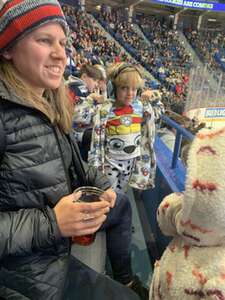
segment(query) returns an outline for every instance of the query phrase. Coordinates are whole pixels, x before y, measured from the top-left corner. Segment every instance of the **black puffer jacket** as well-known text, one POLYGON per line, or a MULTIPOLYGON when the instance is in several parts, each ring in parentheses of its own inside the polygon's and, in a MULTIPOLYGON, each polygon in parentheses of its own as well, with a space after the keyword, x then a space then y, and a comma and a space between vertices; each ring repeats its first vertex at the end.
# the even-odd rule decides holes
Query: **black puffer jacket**
POLYGON ((6 150, 0 165, 0 287, 0 298, 11 299, 61 299, 61 294, 67 272, 67 267, 70 250, 70 240, 60 236, 53 209, 56 203, 64 196, 68 194, 75 188, 83 183, 94 185, 106 189, 110 186, 108 180, 94 169, 86 169, 86 166, 82 165, 76 149, 76 144, 72 149, 65 135, 61 134, 58 128, 53 126, 43 114, 32 108, 24 105, 20 99, 14 95, 0 81, 0 117, 3 121, 6 139, 6 150), (82 178, 86 173, 86 179, 82 178))

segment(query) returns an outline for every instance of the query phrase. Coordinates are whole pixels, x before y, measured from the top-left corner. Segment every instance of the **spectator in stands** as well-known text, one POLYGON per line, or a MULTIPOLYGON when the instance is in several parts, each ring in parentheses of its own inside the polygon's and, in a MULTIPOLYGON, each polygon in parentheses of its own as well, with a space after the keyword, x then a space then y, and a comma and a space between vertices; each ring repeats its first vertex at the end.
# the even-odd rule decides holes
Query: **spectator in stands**
POLYGON ((70 48, 68 48, 66 49, 67 59, 67 63, 66 68, 64 73, 64 77, 66 80, 72 75, 76 74, 77 71, 76 64, 73 57, 74 57, 75 53, 75 50, 70 48))
POLYGON ((194 299, 225 299, 225 293, 224 277, 225 243, 224 233, 225 227, 224 176, 225 172, 225 128, 215 130, 203 129, 198 133, 193 142, 189 154, 188 161, 186 185, 184 193, 174 193, 165 197, 158 208, 157 217, 160 228, 164 234, 174 237, 165 251, 160 261, 156 261, 151 287, 149 299, 183 300, 194 299))
POLYGON ((98 83, 98 92, 99 94, 104 96, 106 100, 107 96, 107 76, 106 71, 104 66, 99 64, 95 64, 94 66, 100 71, 102 76, 98 83))
POLYGON ((139 89, 143 88, 144 82, 141 71, 134 65, 123 63, 113 65, 109 71, 109 78, 112 82, 114 90, 115 97, 114 101, 105 101, 96 113, 92 139, 91 149, 89 153, 89 162, 103 171, 109 178, 113 188, 116 191, 122 191, 126 186, 128 182, 133 187, 141 189, 150 188, 154 186, 155 170, 155 156, 153 146, 155 135, 155 119, 153 109, 149 101, 141 101, 138 96, 139 89))
MULTIPOLYGON (((175 143, 176 133, 176 129, 165 122, 163 122, 162 121, 161 126, 157 133, 166 146, 173 152, 175 143)), ((174 112, 170 110, 167 110, 165 113, 166 117, 167 116, 174 121, 179 125, 183 127, 188 130, 190 130, 192 122, 192 120, 185 116, 183 116, 174 112)))
POLYGON ((104 80, 104 75, 101 70, 94 66, 90 65, 83 65, 81 69, 79 78, 77 77, 70 77, 68 85, 70 93, 71 98, 74 104, 73 121, 73 127, 74 135, 78 143, 81 153, 83 160, 87 161, 88 152, 90 148, 91 137, 92 133, 92 123, 93 117, 98 106, 100 104, 104 101, 105 97, 98 92, 99 86, 99 81, 104 80))
POLYGON ((63 75, 66 64, 66 47, 68 27, 59 4, 56 0, 46 1, 6 1, 0 11, 0 92, 1 104, 0 108, 1 144, 0 192, 1 232, 0 255, 1 264, 0 273, 0 299, 52 299, 56 300, 67 299, 105 299, 107 293, 107 299, 135 300, 139 299, 131 290, 95 273, 70 256, 70 237, 94 233, 103 226, 107 233, 107 247, 115 278, 140 293, 141 286, 138 280, 132 275, 130 260, 131 224, 131 210, 129 200, 124 196, 114 194, 106 177, 92 167, 88 167, 81 160, 76 143, 70 133, 72 120, 71 106, 66 96, 63 75), (103 189, 102 201, 91 203, 82 203, 77 201, 82 194, 73 192, 77 187, 88 184, 103 189), (63 291, 65 286, 71 297, 64 296, 63 291), (68 274, 69 266, 75 276, 68 274), (121 241, 121 232, 124 233, 121 241))

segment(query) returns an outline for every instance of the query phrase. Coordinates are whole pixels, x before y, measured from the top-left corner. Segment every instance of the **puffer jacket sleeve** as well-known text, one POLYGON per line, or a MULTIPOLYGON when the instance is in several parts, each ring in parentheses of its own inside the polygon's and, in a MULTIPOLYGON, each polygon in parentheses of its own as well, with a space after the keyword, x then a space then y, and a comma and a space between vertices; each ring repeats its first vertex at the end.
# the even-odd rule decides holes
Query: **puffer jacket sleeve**
MULTIPOLYGON (((100 171, 91 163, 87 163, 82 160, 80 153, 79 148, 72 134, 70 134, 70 141, 72 144, 73 155, 73 159, 74 169, 78 178, 82 185, 88 185, 98 187, 104 190, 106 190, 111 187, 111 185, 107 177, 100 171)), ((74 185, 73 182, 72 185, 74 185)))
POLYGON ((21 209, 17 211, 4 212, 0 212, 0 260, 4 259, 4 257, 9 255, 18 256, 25 255, 29 254, 35 250, 46 248, 50 246, 54 245, 55 241, 60 238, 60 233, 57 224, 53 209, 47 208, 42 210, 36 209, 21 209))
POLYGON ((90 184, 91 185, 98 187, 104 190, 105 190, 111 187, 111 185, 107 177, 100 171, 96 168, 96 167, 85 164, 87 166, 85 166, 87 177, 86 175, 87 180, 90 184))

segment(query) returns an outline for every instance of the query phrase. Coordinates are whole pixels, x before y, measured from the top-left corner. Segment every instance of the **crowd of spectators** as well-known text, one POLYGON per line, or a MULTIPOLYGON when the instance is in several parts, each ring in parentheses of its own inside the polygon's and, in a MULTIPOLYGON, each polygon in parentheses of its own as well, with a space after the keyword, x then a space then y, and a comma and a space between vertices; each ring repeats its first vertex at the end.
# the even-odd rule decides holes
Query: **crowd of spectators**
POLYGON ((176 112, 181 113, 184 111, 185 102, 187 93, 187 86, 189 77, 189 73, 191 65, 191 60, 190 55, 186 52, 184 47, 179 41, 176 34, 172 29, 168 30, 169 24, 161 21, 155 17, 142 18, 141 21, 137 20, 136 21, 146 37, 146 39, 135 30, 133 24, 124 20, 124 16, 117 11, 113 11, 109 12, 104 12, 98 15, 98 20, 106 26, 111 33, 113 32, 114 37, 124 44, 125 48, 129 50, 133 55, 153 76, 159 80, 161 84, 160 89, 162 93, 162 98, 166 107, 171 107, 171 105, 176 112), (146 41, 147 38, 149 42, 146 41))
MULTIPOLYGON (((166 21, 161 21, 154 16, 135 21, 142 31, 144 36, 134 29, 134 25, 126 20, 124 15, 118 10, 114 12, 110 11, 106 12, 102 12, 97 16, 98 20, 104 21, 104 27, 116 40, 119 36, 118 42, 123 46, 121 39, 133 50, 133 57, 143 65, 159 80, 161 84, 158 88, 161 94, 161 99, 167 112, 173 112, 181 116, 184 112, 191 65, 191 60, 190 56, 186 51, 182 43, 179 41, 176 33, 166 21)), ((128 58, 127 54, 120 49, 115 41, 107 36, 106 32, 99 27, 95 20, 88 15, 87 13, 76 8, 65 5, 63 8, 71 29, 69 56, 73 58, 73 63, 75 70, 75 75, 84 64, 101 64, 106 66, 112 62, 126 61, 134 64, 134 60, 128 58)), ((193 132, 192 128, 184 125, 189 131, 193 132)), ((171 131, 170 135, 173 135, 173 141, 176 136, 171 131)))
POLYGON ((120 48, 116 44, 113 40, 108 39, 104 31, 99 28, 95 23, 95 21, 91 20, 86 12, 80 10, 80 9, 66 5, 63 5, 63 9, 66 16, 67 21, 70 26, 71 31, 70 38, 70 55, 74 62, 75 72, 79 70, 83 64, 101 63, 104 64, 109 63, 115 61, 129 61, 129 59, 125 52, 121 52, 120 48))
MULTIPOLYGON (((98 20, 104 22, 104 27, 109 33, 113 32, 113 36, 123 47, 125 42, 132 51, 133 57, 153 75, 160 83, 159 88, 161 92, 163 101, 167 109, 171 109, 180 114, 183 113, 187 96, 187 90, 189 78, 189 72, 192 65, 191 59, 183 45, 179 40, 176 33, 172 28, 171 24, 167 23, 166 19, 160 20, 155 16, 150 16, 135 21, 143 32, 144 36, 135 30, 133 23, 127 22, 127 17, 119 10, 102 11, 97 15, 98 20)), ((72 64, 68 59, 68 64, 73 67, 73 71, 78 72, 83 64, 99 64, 106 65, 116 61, 125 61, 134 63, 134 59, 130 59, 125 51, 121 51, 121 49, 113 39, 110 39, 106 32, 99 27, 95 20, 89 16, 86 12, 70 6, 64 5, 63 9, 71 29, 69 57, 72 58, 72 64)), ((211 48, 215 50, 217 44, 224 48, 223 36, 218 35, 211 48)), ((199 35, 193 32, 186 33, 192 37, 192 43, 199 35)), ((206 51, 202 44, 199 44, 202 50, 202 56, 206 51)), ((209 55, 205 57, 209 62, 213 61, 209 55)), ((201 41, 209 44, 206 37, 201 41)), ((211 33, 207 33, 207 37, 213 36, 211 33)))
POLYGON ((209 31, 201 31, 186 29, 184 32, 186 37, 198 55, 201 61, 207 64, 214 73, 219 74, 221 70, 225 71, 225 32, 209 31))
POLYGON ((107 23, 109 28, 115 32, 115 38, 122 39, 128 45, 128 49, 134 54, 136 59, 168 89, 172 90, 175 93, 181 94, 184 92, 184 88, 183 84, 187 77, 191 64, 190 55, 186 52, 184 47, 179 41, 176 34, 173 30, 168 30, 168 25, 162 22, 155 17, 148 16, 148 18, 141 18, 141 21, 137 21, 144 34, 149 41, 149 44, 144 37, 134 30, 134 25, 124 20, 117 12, 118 11, 109 13, 102 13, 98 15, 99 20, 107 23))

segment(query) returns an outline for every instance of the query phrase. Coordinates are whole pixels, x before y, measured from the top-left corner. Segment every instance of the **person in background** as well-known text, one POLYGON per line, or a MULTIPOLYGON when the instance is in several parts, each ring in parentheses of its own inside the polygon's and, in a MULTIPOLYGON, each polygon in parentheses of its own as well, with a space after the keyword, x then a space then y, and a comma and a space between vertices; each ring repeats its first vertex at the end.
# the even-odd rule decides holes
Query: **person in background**
POLYGON ((99 93, 99 82, 104 79, 101 70, 94 66, 90 65, 83 65, 80 71, 80 77, 70 77, 68 85, 69 91, 70 96, 74 105, 73 114, 73 130, 76 141, 77 140, 81 153, 83 160, 87 162, 88 153, 90 146, 92 131, 93 124, 92 123, 94 115, 99 104, 100 104, 104 101, 105 97, 99 93))
MULTIPOLYGON (((172 152, 173 152, 176 138, 176 129, 170 125, 163 121, 162 121, 160 125, 161 125, 157 132, 160 138, 163 142, 170 150, 172 152)), ((185 128, 186 129, 190 128, 191 123, 192 123, 191 119, 188 118, 184 116, 178 114, 170 110, 166 110, 165 112, 165 116, 169 117, 170 119, 174 121, 179 125, 185 128)))
POLYGON ((185 191, 180 193, 173 193, 165 197, 158 208, 157 214, 157 218, 160 229, 164 234, 173 238, 159 261, 156 262, 152 279, 149 300, 158 300, 162 299, 173 300, 205 299, 209 300, 218 299, 225 299, 224 267, 225 259, 225 240, 224 236, 225 226, 225 189, 224 185, 225 179, 225 164, 224 160, 225 154, 225 127, 216 129, 201 129, 196 135, 191 145, 188 157, 185 191))
POLYGON ((94 119, 94 123, 91 147, 88 160, 92 164, 104 172, 108 177, 111 183, 112 187, 115 191, 123 191, 126 187, 128 182, 130 186, 140 189, 145 189, 152 188, 154 185, 156 162, 153 147, 155 136, 155 122, 154 111, 149 101, 139 98, 138 94, 144 85, 142 74, 138 67, 134 65, 125 63, 112 65, 108 76, 112 84, 114 91, 114 99, 104 102, 98 110, 94 119))
POLYGON ((68 80, 71 75, 72 74, 76 74, 77 70, 75 60, 74 62, 75 49, 71 47, 67 47, 66 50, 67 58, 67 62, 66 67, 64 72, 64 76, 65 80, 68 80))
POLYGON ((104 66, 99 64, 95 64, 94 67, 98 69, 101 73, 102 76, 98 83, 98 92, 99 94, 104 96, 105 100, 106 99, 108 98, 107 91, 107 76, 106 71, 104 66))
POLYGON ((107 178, 93 167, 89 167, 82 162, 77 145, 71 132, 72 126, 72 109, 65 87, 63 76, 66 64, 66 48, 68 28, 59 3, 55 0, 18 1, 9 0, 0 9, 0 131, 1 139, 0 186, 0 299, 33 300, 106 299, 136 300, 140 298, 131 291, 141 292, 141 285, 132 273, 130 260, 131 226, 131 207, 127 197, 115 194, 107 178), (71 237, 91 234, 102 229, 106 230, 107 240, 107 250, 112 266, 114 278, 122 283, 122 285, 95 272, 82 264, 70 255, 71 237), (100 201, 92 203, 83 203, 78 201, 82 193, 74 193, 75 188, 86 185, 96 186, 104 191, 100 201), (121 242, 121 231, 124 237, 121 242))

